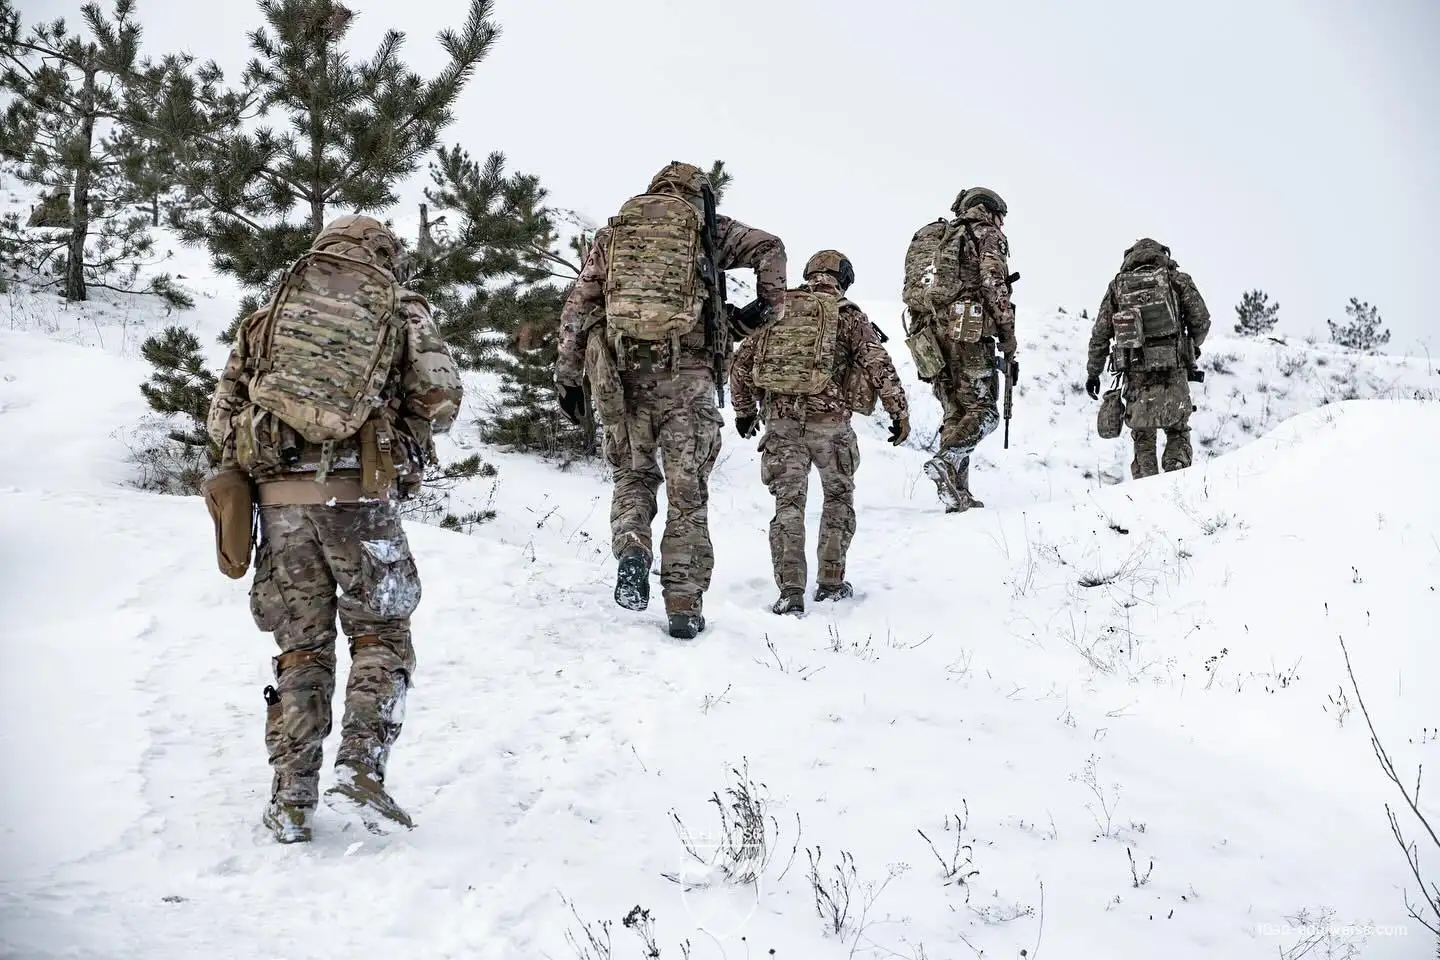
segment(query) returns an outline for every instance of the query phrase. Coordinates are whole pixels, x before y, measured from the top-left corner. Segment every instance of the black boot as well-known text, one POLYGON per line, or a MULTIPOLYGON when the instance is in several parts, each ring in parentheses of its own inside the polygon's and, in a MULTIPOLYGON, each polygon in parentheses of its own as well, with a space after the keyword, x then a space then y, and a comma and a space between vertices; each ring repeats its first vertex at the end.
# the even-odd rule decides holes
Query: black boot
POLYGON ((687 640, 693 639, 706 628, 705 620, 702 614, 687 612, 678 612, 669 614, 668 621, 669 633, 672 638, 687 640))
POLYGON ((849 598, 854 595, 852 585, 847 581, 834 585, 818 584, 816 589, 814 598, 818 602, 829 600, 839 600, 849 598))
POLYGON ((797 592, 787 592, 782 594, 772 605, 771 609, 773 614, 782 615, 794 613, 804 613, 805 605, 803 593, 797 592))
POLYGON ((643 611, 648 607, 650 587, 650 559, 644 551, 638 548, 630 548, 619 559, 614 597, 616 604, 632 611, 643 611))

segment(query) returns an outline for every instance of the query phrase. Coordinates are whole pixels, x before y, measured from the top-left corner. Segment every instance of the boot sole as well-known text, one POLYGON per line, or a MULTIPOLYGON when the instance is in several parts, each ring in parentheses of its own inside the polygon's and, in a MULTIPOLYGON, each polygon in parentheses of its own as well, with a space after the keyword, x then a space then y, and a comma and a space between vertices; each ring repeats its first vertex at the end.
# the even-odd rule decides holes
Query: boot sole
POLYGON ((650 574, 648 564, 638 558, 627 558, 620 561, 614 594, 614 599, 617 605, 625 609, 639 612, 648 608, 650 596, 650 574))

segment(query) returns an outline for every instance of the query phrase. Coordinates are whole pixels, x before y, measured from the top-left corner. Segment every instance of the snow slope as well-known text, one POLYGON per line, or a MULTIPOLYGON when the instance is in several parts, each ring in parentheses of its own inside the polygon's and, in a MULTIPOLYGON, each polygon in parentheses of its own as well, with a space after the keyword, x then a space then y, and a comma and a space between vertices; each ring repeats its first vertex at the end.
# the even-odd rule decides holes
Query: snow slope
POLYGON ((124 490, 124 432, 138 411, 139 362, 20 331, 0 333, 0 518, 6 702, 17 719, 0 734, 7 781, 0 816, 0 954, 19 957, 338 957, 381 952, 424 958, 573 958, 582 923, 610 922, 614 958, 642 957, 642 941, 618 921, 636 904, 651 910, 662 956, 723 957, 1017 957, 1021 949, 1054 957, 1272 957, 1320 934, 1337 957, 1417 958, 1433 950, 1402 905, 1407 874, 1383 816, 1390 795, 1344 683, 1338 638, 1344 635, 1377 723, 1406 771, 1435 754, 1440 505, 1433 494, 1440 406, 1398 399, 1335 403, 1291 419, 1246 446, 1174 477, 1108 487, 1081 474, 1097 443, 1069 433, 1094 412, 1069 393, 1065 363, 1037 373, 1025 420, 1009 453, 992 441, 978 486, 994 509, 945 518, 918 473, 924 452, 884 446, 882 419, 864 425, 853 601, 777 620, 764 531, 770 511, 753 446, 728 434, 711 507, 718 559, 707 634, 685 646, 663 635, 658 608, 634 615, 613 606, 604 536, 608 491, 592 466, 566 471, 499 454, 498 520, 467 536, 411 526, 427 594, 414 623, 421 663, 391 781, 421 826, 385 841, 346 831, 323 810, 312 846, 276 847, 256 823, 269 785, 261 737, 271 644, 248 620, 245 588, 215 573, 207 518, 199 502, 124 490), (677 815, 703 852, 719 831, 711 799, 741 763, 764 788, 776 826, 773 858, 755 888, 726 887, 685 852, 670 815, 677 815), (844 852, 853 857, 857 903, 839 934, 823 926, 807 874, 815 850, 823 881, 844 852), (978 875, 949 885, 919 829, 948 861, 962 839, 978 875))

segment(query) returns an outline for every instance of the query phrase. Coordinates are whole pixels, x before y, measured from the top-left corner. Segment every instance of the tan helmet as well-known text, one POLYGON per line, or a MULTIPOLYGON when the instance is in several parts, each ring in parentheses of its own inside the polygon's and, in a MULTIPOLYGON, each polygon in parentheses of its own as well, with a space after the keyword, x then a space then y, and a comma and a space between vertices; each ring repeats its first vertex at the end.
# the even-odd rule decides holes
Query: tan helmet
POLYGON ((699 205, 703 189, 710 186, 708 178, 704 171, 694 165, 673 160, 654 175, 649 185, 648 192, 653 193, 667 192, 683 197, 699 205))
POLYGON ((831 249, 816 252, 805 264, 803 276, 807 280, 817 273, 829 273, 835 277, 843 290, 848 288, 854 283, 855 275, 852 262, 841 252, 831 249))
POLYGON ((974 187, 963 191, 958 195, 951 209, 957 216, 976 205, 983 205, 995 215, 1003 217, 1008 215, 1008 206, 998 193, 986 187, 974 187))
POLYGON ((399 243, 389 228, 375 218, 364 215, 354 214, 339 217, 326 224, 312 244, 313 251, 348 244, 357 245, 369 253, 379 265, 387 269, 393 268, 399 256, 399 243))

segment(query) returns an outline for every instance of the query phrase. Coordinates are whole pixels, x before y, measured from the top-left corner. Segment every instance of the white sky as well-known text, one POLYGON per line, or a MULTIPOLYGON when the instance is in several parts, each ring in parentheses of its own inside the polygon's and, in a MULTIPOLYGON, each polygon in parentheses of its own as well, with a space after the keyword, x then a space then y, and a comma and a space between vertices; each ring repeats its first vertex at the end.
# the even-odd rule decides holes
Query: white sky
MULTIPOLYGON (((1198 0, 1182 5, 1154 0, 991 0, 728 0, 497 0, 502 36, 462 99, 446 139, 481 155, 501 148, 516 168, 540 175, 554 201, 602 221, 667 161, 725 159, 736 178, 724 208, 732 216, 782 235, 790 253, 792 283, 813 251, 834 246, 850 255, 857 269, 856 299, 897 300, 905 247, 914 229, 945 212, 959 187, 986 184, 1006 196, 1017 302, 1030 307, 1095 308, 1127 245, 1144 234, 1165 242, 1195 278, 1221 330, 1229 327, 1242 290, 1261 285, 1281 304, 1281 331, 1321 333, 1353 294, 1376 304, 1394 333, 1394 352, 1440 351, 1427 300, 1440 269, 1440 3, 1430 0, 1198 0)), ((256 5, 238 0, 137 0, 149 53, 183 48, 235 71, 247 57, 244 33, 261 22, 256 5)), ((351 35, 358 55, 366 56, 385 27, 404 29, 410 63, 427 76, 438 70, 435 32, 464 16, 466 0, 351 0, 361 14, 351 35)), ((79 0, 18 0, 24 17, 75 15, 79 0)))

